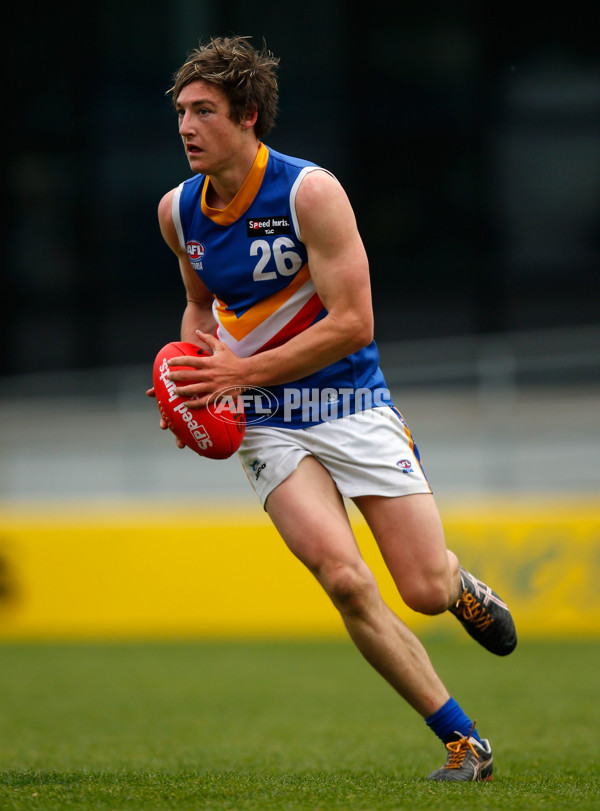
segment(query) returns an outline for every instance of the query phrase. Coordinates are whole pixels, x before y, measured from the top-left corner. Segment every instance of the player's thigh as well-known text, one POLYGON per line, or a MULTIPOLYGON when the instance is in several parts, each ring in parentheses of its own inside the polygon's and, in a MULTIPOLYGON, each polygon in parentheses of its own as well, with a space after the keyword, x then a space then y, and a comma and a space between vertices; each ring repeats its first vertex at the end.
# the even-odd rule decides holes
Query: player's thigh
POLYGON ((312 455, 302 459, 295 471, 269 494, 266 504, 266 511, 288 547, 317 577, 326 586, 334 571, 349 568, 368 577, 369 573, 359 551, 341 495, 327 470, 312 455))
POLYGON ((363 496, 354 499, 369 525, 399 592, 407 604, 419 611, 427 613, 436 613, 447 608, 453 596, 456 576, 454 555, 447 550, 442 523, 433 496, 429 494, 414 494, 399 497, 363 496))

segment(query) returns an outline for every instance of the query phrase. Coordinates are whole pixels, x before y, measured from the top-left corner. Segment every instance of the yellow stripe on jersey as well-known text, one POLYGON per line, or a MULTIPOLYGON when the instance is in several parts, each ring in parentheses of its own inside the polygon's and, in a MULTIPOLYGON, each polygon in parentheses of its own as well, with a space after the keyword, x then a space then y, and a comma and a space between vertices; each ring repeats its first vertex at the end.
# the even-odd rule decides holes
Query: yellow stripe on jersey
POLYGON ((210 177, 206 175, 201 196, 201 209, 203 214, 219 225, 227 226, 232 224, 242 216, 252 203, 260 188, 266 170, 269 154, 269 150, 264 144, 260 143, 255 161, 244 182, 231 202, 223 209, 212 208, 206 203, 206 198, 210 177))
MULTIPOLYGON (((309 265, 305 264, 285 288, 258 302, 237 318, 233 311, 228 309, 226 303, 217 298, 216 314, 219 322, 235 340, 239 341, 259 326, 268 318, 285 304, 310 278, 309 265)), ((311 289, 311 294, 315 291, 311 289)))

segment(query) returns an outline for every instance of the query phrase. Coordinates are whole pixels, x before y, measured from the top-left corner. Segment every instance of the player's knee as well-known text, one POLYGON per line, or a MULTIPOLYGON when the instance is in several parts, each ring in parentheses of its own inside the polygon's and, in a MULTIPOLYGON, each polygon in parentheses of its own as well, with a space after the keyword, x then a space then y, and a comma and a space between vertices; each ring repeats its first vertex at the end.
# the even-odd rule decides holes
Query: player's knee
POLYGON ((342 614, 361 615, 367 613, 377 588, 373 578, 367 567, 356 568, 349 565, 337 565, 324 572, 323 580, 325 588, 334 604, 342 614))

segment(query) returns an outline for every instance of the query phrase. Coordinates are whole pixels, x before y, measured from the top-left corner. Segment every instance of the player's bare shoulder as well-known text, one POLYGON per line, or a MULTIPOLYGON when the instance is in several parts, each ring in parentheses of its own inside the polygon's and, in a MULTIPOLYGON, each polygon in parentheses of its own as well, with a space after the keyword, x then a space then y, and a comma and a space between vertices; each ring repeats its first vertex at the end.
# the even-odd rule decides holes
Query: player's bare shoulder
POLYGON ((319 241, 324 238, 328 240, 337 237, 346 237, 357 230, 355 216, 347 194, 340 182, 328 170, 316 169, 307 173, 302 180, 296 195, 296 210, 301 232, 301 237, 304 242, 309 242, 316 237, 319 241))
POLYGON ((176 228, 173 219, 173 200, 177 189, 172 189, 163 196, 160 201, 158 207, 158 216, 161 233, 165 241, 175 253, 180 253, 182 250, 176 228))
POLYGON ((337 200, 343 200, 349 203, 346 193, 341 184, 333 174, 323 168, 316 168, 304 174, 296 195, 296 205, 302 209, 308 209, 330 205, 337 200))

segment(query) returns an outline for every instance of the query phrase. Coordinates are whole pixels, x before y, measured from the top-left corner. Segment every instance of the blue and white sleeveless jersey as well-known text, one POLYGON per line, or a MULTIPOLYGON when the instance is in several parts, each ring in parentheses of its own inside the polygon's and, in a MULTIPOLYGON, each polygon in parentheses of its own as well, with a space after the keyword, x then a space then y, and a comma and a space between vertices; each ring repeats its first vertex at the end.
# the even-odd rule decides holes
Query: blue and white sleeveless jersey
MULTIPOLYGON (((205 285, 214 294, 213 313, 217 324, 216 337, 239 356, 246 357, 281 345, 325 316, 327 312, 317 294, 311 279, 306 248, 302 243, 295 205, 296 192, 306 174, 320 168, 313 163, 283 155, 260 144, 252 169, 236 196, 225 209, 213 209, 205 202, 209 178, 199 173, 177 187, 173 202, 173 219, 182 248, 186 250, 192 265, 205 285)), ((379 365, 376 344, 372 344, 300 380, 263 389, 256 389, 244 397, 248 425, 259 422, 278 427, 303 428, 369 407, 392 404, 379 365)))

